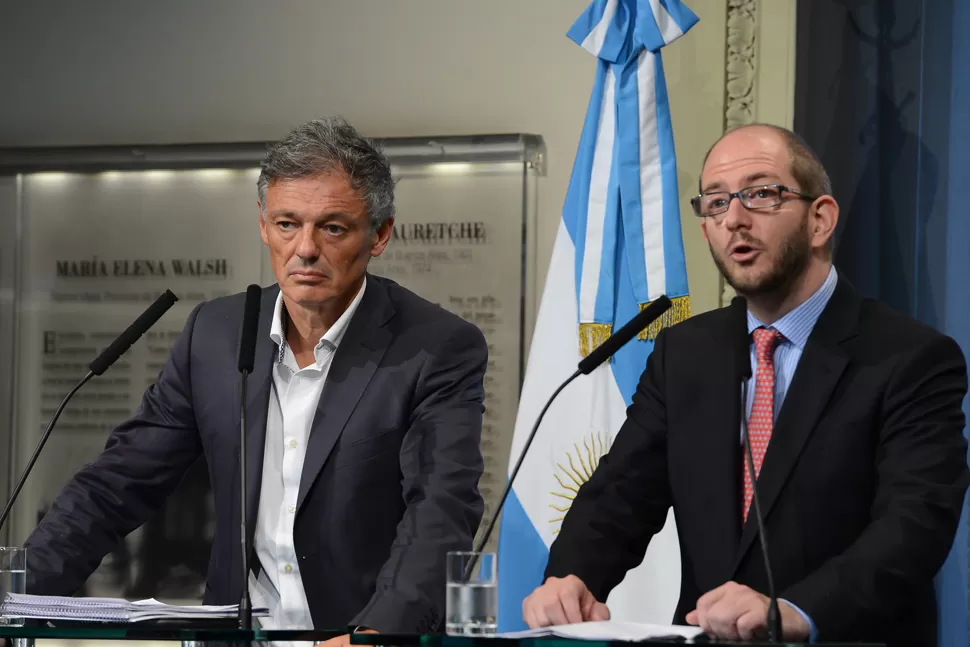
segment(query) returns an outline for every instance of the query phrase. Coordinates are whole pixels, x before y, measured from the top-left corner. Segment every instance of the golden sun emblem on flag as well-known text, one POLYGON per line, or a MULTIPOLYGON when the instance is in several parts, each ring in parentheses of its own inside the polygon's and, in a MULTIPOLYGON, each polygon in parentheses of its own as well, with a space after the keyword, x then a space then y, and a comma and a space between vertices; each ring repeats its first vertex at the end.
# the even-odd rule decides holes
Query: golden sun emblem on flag
MULTIPOLYGON (((565 460, 556 464, 557 469, 552 473, 560 489, 549 492, 557 501, 548 505, 556 512, 556 517, 548 521, 554 524, 561 524, 573 501, 580 487, 590 479, 600 460, 609 450, 613 440, 612 435, 599 432, 594 432, 583 438, 581 448, 577 443, 573 443, 573 450, 567 450, 565 460)), ((559 531, 558 525, 554 531, 556 535, 559 531)))

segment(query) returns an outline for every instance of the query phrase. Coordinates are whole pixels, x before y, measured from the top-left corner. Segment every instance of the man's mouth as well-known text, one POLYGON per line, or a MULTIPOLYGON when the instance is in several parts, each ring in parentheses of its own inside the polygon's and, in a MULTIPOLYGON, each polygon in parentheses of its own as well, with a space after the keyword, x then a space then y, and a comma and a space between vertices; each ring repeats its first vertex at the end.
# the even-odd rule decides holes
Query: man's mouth
POLYGON ((303 280, 318 280, 325 279, 326 275, 320 272, 304 270, 299 270, 295 271, 291 271, 290 275, 298 279, 303 280))
POLYGON ((753 260, 760 252, 758 248, 746 243, 738 243, 730 248, 729 256, 736 262, 743 263, 753 260))

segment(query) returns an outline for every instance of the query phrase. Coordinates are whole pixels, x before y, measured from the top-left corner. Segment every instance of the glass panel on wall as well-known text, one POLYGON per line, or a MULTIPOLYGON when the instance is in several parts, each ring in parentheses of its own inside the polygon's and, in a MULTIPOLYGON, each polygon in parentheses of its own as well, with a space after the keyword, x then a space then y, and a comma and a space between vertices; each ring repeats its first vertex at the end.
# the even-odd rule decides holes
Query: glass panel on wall
MULTIPOLYGON (((104 149, 0 151, 0 356, 14 348, 16 373, 0 374, 0 385, 14 406, 3 409, 1 442, 13 443, 5 482, 18 477, 61 399, 87 371, 87 364, 164 290, 171 289, 180 301, 105 374, 87 384, 64 411, 15 508, 9 529, 11 542, 23 542, 67 480, 102 449, 110 431, 137 408, 143 391, 155 380, 191 309, 201 301, 244 290, 249 283, 273 284, 275 280, 258 234, 255 184, 264 145, 104 149)), ((486 524, 504 483, 520 384, 525 334, 531 327, 534 269, 535 178, 541 173, 541 139, 528 136, 384 140, 397 180, 397 218, 391 245, 370 268, 481 327, 490 347, 483 446, 487 469, 480 485, 486 498, 486 524)), ((157 516, 135 532, 105 560, 81 593, 86 595, 190 601, 202 598, 214 517, 205 462, 199 460, 157 516)))
MULTIPOLYGON (((15 299, 17 272, 16 255, 18 244, 17 228, 18 216, 18 188, 20 183, 17 177, 0 175, 0 451, 7 456, 11 456, 13 409, 13 380, 15 371, 14 348, 16 319, 15 314, 15 299)), ((3 499, 7 498, 9 490, 7 465, 2 465, 1 469, 3 475, 0 479, 0 495, 3 499)))
MULTIPOLYGON (((399 168, 396 196, 399 211, 391 242, 386 252, 371 265, 375 274, 384 275, 480 327, 489 345, 489 361, 485 381, 486 403, 482 434, 482 446, 486 470, 480 485, 487 504, 483 524, 487 524, 504 485, 521 379, 524 250, 523 229, 523 167, 521 162, 484 162, 477 164, 453 162, 399 168)), ((498 532, 489 538, 492 550, 497 546, 498 532)))
MULTIPOLYGON (((99 452, 113 427, 132 413, 167 360, 168 352, 192 308, 201 301, 241 291, 260 274, 261 245, 256 228, 253 171, 205 169, 80 173, 44 172, 23 176, 23 240, 18 373, 15 394, 19 410, 16 447, 17 473, 25 465, 63 396, 87 370, 87 364, 167 288, 179 296, 179 302, 109 370, 79 391, 64 411, 17 504, 12 524, 18 543, 36 525, 66 481, 99 452)), ((195 466, 162 512, 131 536, 87 584, 84 595, 148 597, 159 594, 178 599, 201 598, 208 557, 210 506, 204 462, 195 466)))

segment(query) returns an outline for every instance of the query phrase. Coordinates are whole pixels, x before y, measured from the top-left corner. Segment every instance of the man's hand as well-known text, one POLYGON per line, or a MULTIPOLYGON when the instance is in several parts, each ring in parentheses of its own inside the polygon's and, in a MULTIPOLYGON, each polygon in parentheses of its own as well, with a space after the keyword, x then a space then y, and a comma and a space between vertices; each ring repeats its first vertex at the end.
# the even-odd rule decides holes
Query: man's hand
POLYGON ((582 581, 573 574, 563 578, 551 577, 523 601, 523 618, 530 628, 577 623, 586 621, 609 620, 611 614, 605 604, 597 601, 582 581))
MULTIPOLYGON (((733 582, 729 582, 700 597, 697 602, 697 608, 686 615, 686 619, 689 624, 700 626, 709 636, 725 639, 742 640, 754 640, 767 638, 767 615, 769 604, 769 598, 748 587, 733 582)), ((784 601, 778 601, 784 640, 802 642, 809 640, 810 628, 802 616, 784 601)))
MULTIPOLYGON (((338 636, 316 644, 315 647, 346 647, 350 645, 350 634, 344 634, 339 636, 338 636)), ((378 633, 377 631, 368 629, 362 629, 356 633, 378 633)))

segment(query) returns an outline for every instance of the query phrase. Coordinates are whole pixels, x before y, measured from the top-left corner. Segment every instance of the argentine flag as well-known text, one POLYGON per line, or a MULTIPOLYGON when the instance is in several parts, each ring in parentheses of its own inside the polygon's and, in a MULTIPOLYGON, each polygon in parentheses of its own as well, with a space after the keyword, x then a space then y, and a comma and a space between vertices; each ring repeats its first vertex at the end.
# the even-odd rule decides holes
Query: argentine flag
MULTIPOLYGON (((522 600, 540 584, 552 542, 579 486, 588 479, 621 425, 658 331, 691 315, 680 221, 673 134, 660 50, 684 34, 698 19, 680 0, 596 0, 567 33, 570 38, 600 60, 539 310, 512 442, 509 470, 515 465, 542 406, 558 385, 575 371, 578 361, 656 298, 666 294, 674 303, 663 319, 617 352, 611 361, 569 385, 547 412, 504 509, 499 538, 499 631, 525 629, 521 611, 522 600)), ((631 571, 607 600, 613 619, 668 624, 673 617, 680 586, 680 555, 672 511, 662 532, 653 538, 643 564, 631 571)))

